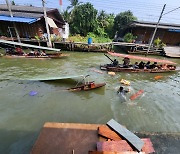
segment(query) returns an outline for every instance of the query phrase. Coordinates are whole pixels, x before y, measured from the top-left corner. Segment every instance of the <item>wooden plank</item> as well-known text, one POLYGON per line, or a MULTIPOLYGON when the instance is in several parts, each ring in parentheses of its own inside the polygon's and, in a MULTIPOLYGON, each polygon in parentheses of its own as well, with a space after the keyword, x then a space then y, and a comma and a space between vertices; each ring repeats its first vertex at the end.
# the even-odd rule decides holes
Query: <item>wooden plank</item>
MULTIPOLYGON (((101 142, 97 142, 97 150, 100 151, 110 151, 121 152, 130 151, 134 151, 134 148, 130 146, 126 140, 122 140, 120 141, 111 141, 101 142)), ((152 153, 155 152, 151 141, 149 138, 145 138, 141 140, 145 143, 142 149, 142 152, 148 153, 152 153)))
POLYGON ((108 139, 110 139, 116 141, 122 140, 122 139, 116 132, 112 131, 109 127, 105 126, 102 126, 98 127, 98 134, 108 139))
POLYGON ((111 120, 107 122, 107 125, 115 131, 120 135, 123 137, 129 142, 139 151, 141 151, 142 147, 143 147, 144 143, 141 139, 127 129, 125 128, 113 119, 111 119, 111 120))
POLYGON ((92 150, 96 150, 96 144, 99 140, 97 133, 98 134, 97 130, 100 125, 94 124, 86 124, 66 123, 46 123, 41 131, 39 136, 31 152, 31 154, 72 154, 73 149, 75 154, 88 154, 88 151, 92 150))
MULTIPOLYGON (((121 152, 116 152, 102 151, 89 151, 89 154, 138 154, 138 152, 131 151, 121 152)), ((146 154, 143 152, 141 152, 141 154, 146 154)))

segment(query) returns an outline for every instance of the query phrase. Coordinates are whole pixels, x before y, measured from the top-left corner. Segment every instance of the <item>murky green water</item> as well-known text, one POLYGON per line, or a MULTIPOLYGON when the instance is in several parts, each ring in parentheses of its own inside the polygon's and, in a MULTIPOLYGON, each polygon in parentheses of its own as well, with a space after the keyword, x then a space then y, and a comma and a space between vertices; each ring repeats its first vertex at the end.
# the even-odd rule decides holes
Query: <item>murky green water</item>
MULTIPOLYGON (((103 75, 93 71, 92 68, 97 68, 98 70, 100 64, 109 63, 109 61, 103 54, 93 53, 70 53, 70 57, 62 59, 46 60, 18 59, 9 59, 1 58, 0 61, 0 143, 0 153, 29 153, 44 123, 48 121, 53 122, 93 123, 105 123, 112 118, 113 118, 125 126, 132 131, 159 132, 180 132, 180 120, 179 116, 180 110, 180 72, 175 73, 155 74, 139 73, 141 74, 118 73, 114 76, 110 76, 105 71, 103 75), (47 83, 35 81, 21 81, 25 79, 51 77, 58 77, 72 75, 80 75, 82 74, 89 74, 91 79, 97 82, 105 82, 107 83, 106 87, 92 91, 82 92, 73 92, 65 91, 64 89, 75 86, 77 80, 81 80, 81 78, 73 80, 66 80, 55 82, 49 82, 47 83), (127 102, 121 104, 121 98, 115 93, 120 85, 119 80, 123 78, 130 81, 131 85, 130 87, 131 91, 127 96, 127 102), (141 89, 145 91, 143 95, 132 102, 129 100, 129 96, 141 89), (29 91, 36 91, 37 95, 33 96, 29 96, 29 91), (163 75, 162 79, 156 80, 153 78, 158 75, 163 75)), ((180 60, 176 59, 172 59, 175 61, 180 64, 180 60)))

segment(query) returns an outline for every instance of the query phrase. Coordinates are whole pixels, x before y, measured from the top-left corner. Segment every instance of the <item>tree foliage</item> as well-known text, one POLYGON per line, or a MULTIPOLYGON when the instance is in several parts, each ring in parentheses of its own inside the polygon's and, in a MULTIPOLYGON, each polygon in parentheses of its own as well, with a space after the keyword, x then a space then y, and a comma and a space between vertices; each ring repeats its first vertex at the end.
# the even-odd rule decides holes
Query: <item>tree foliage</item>
POLYGON ((97 21, 96 19, 97 15, 97 11, 98 10, 94 9, 93 5, 89 3, 84 3, 86 4, 82 4, 74 8, 72 13, 71 16, 70 28, 71 34, 79 34, 83 36, 85 36, 89 33, 87 32, 94 32, 96 29, 97 25, 97 21))
POLYGON ((133 16, 133 12, 129 11, 122 12, 115 16, 114 14, 109 14, 107 13, 103 10, 99 12, 95 9, 91 3, 86 3, 80 4, 83 3, 78 1, 80 0, 68 0, 72 3, 67 8, 67 10, 63 12, 63 16, 65 20, 69 23, 70 27, 70 31, 72 35, 80 34, 82 36, 87 36, 88 33, 93 33, 97 36, 110 38, 114 38, 115 33, 118 32, 119 35, 127 26, 130 22, 136 20, 137 18, 133 16))
POLYGON ((164 44, 160 38, 158 38, 154 40, 154 46, 161 49, 165 46, 167 45, 165 44, 164 44))
POLYGON ((131 33, 126 33, 124 37, 124 41, 130 43, 132 43, 135 38, 136 40, 136 36, 135 36, 131 33))
POLYGON ((116 15, 115 19, 114 20, 114 33, 118 32, 118 34, 122 35, 122 34, 121 32, 127 27, 130 22, 137 20, 137 19, 129 9, 128 11, 122 12, 116 15))
POLYGON ((75 8, 75 7, 80 5, 82 2, 79 2, 79 0, 69 0, 70 2, 70 6, 67 7, 67 10, 75 8))
POLYGON ((112 30, 114 23, 114 14, 108 14, 103 10, 98 14, 97 19, 98 25, 96 33, 99 35, 103 36, 107 36, 112 37, 113 33, 112 35, 112 30))

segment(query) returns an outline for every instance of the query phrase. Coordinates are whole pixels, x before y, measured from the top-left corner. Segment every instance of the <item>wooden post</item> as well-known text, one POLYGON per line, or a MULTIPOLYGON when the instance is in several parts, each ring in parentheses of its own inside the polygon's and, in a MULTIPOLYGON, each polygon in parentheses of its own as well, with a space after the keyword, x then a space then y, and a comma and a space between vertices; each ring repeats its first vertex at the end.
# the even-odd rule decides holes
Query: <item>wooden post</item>
POLYGON ((51 39, 50 36, 50 32, 47 19, 47 15, 45 5, 45 0, 42 0, 42 4, 44 12, 44 16, 45 20, 46 28, 48 39, 47 45, 48 47, 52 47, 51 39))
MULTIPOLYGON (((8 0, 6 0, 6 2, 10 15, 12 19, 13 17, 13 13, 12 15, 11 7, 8 0)), ((19 43, 21 43, 20 39, 16 26, 16 25, 13 21, 13 25, 16 33, 17 38, 19 43)))
POLYGON ((156 26, 153 34, 149 45, 148 48, 146 55, 147 55, 150 49, 155 36, 158 26, 163 14, 166 4, 164 4, 164 5, 159 18, 156 26))

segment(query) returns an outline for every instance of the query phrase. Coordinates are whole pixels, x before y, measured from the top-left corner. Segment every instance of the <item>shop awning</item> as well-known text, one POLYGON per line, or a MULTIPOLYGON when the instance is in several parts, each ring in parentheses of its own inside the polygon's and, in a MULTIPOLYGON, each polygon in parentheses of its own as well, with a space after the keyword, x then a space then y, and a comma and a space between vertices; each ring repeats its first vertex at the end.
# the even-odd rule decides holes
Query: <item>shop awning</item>
POLYGON ((0 21, 3 21, 16 22, 26 23, 30 24, 35 22, 38 20, 36 18, 32 18, 18 17, 12 17, 8 16, 0 15, 0 21))
POLYGON ((54 19, 52 19, 48 17, 47 16, 47 21, 50 27, 54 28, 58 28, 54 21, 52 20, 54 19))

